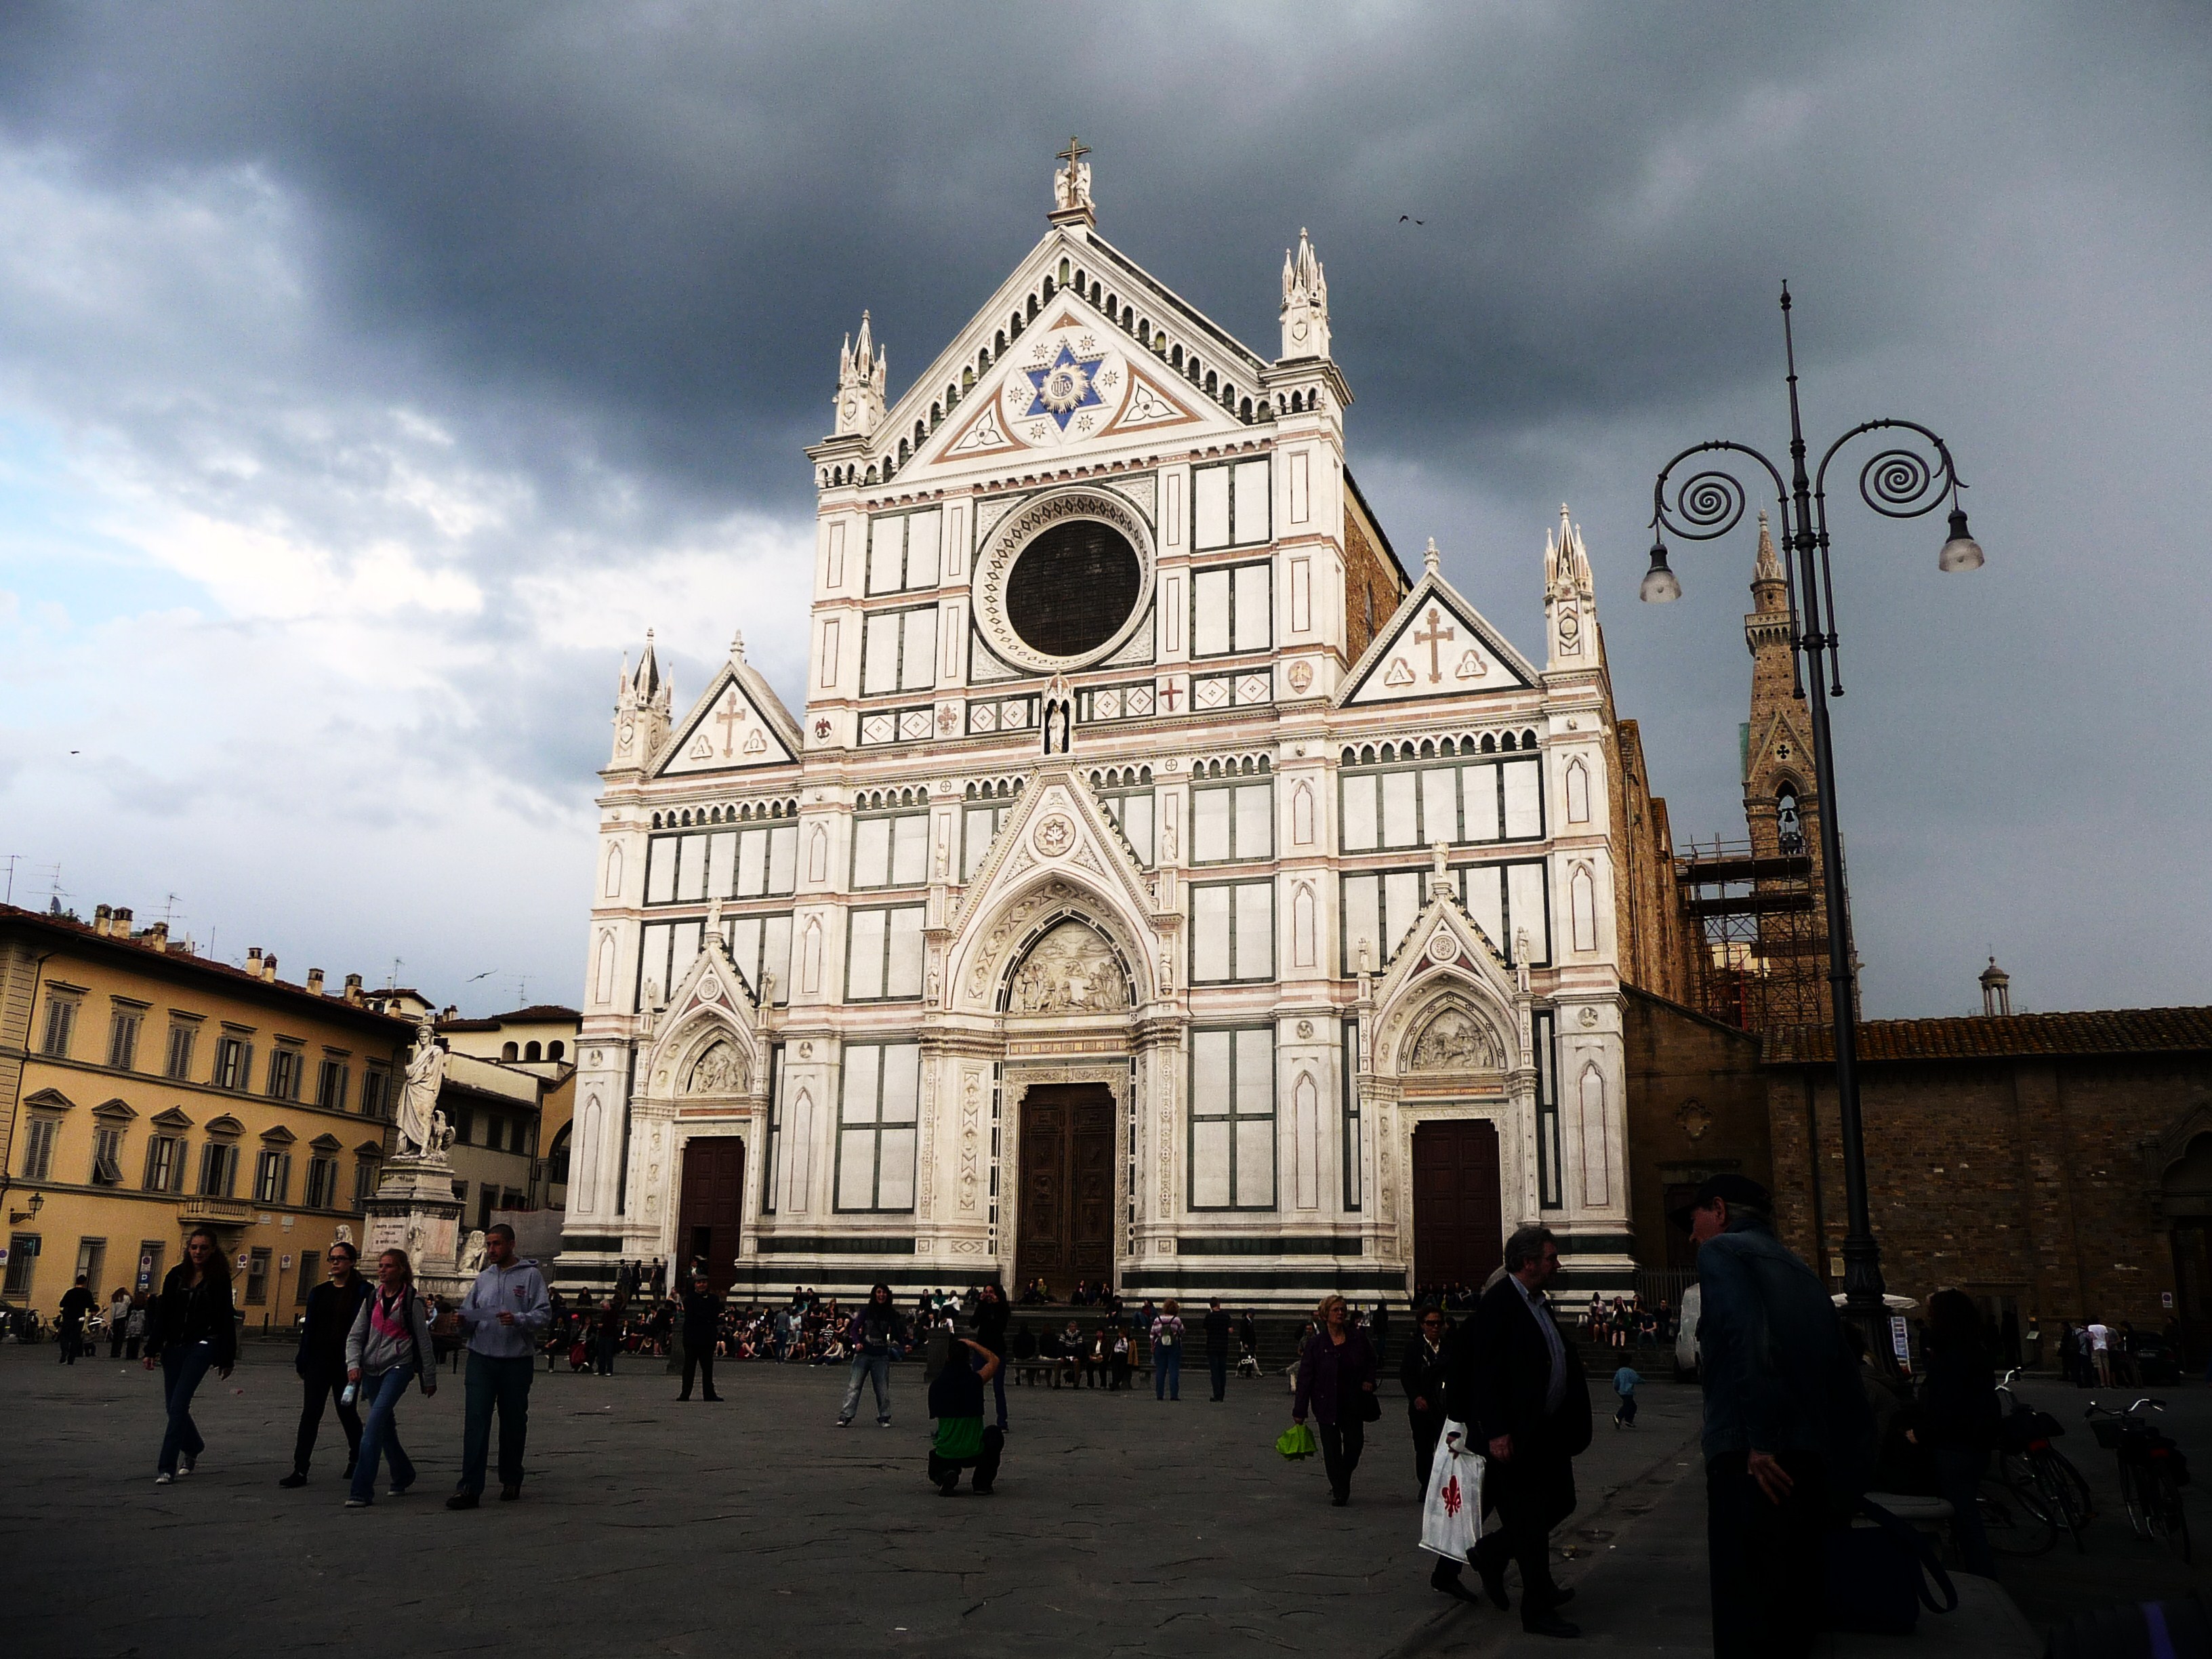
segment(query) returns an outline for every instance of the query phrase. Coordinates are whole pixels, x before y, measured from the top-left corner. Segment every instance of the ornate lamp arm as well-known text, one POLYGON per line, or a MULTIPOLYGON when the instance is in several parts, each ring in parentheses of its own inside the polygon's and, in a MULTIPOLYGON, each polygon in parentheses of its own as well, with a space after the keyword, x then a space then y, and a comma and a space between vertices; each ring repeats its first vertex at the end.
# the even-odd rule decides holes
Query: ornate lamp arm
MULTIPOLYGON (((1748 455, 1766 471, 1774 486, 1782 544, 1791 544, 1791 505, 1789 489, 1777 467, 1758 450, 1732 441, 1709 441, 1684 451, 1668 463, 1655 480, 1651 569, 1644 580, 1643 598, 1668 600, 1680 593, 1679 583, 1667 566, 1665 544, 1657 532, 1663 528, 1689 539, 1713 539, 1724 534, 1738 523, 1746 509, 1747 494, 1735 475, 1715 467, 1686 478, 1677 490, 1672 513, 1664 501, 1668 481, 1675 466, 1692 457, 1718 450, 1748 455)), ((1790 629, 1794 695, 1802 699, 1804 696, 1800 653, 1803 642, 1800 636, 1794 560, 1784 558, 1783 562, 1790 629)))
POLYGON ((1670 531, 1688 539, 1712 539, 1726 533, 1740 521, 1746 507, 1746 492, 1734 475, 1715 468, 1686 478, 1677 491, 1673 513, 1668 512, 1664 498, 1668 477, 1678 465, 1692 457, 1714 451, 1731 451, 1751 457, 1766 471, 1774 483, 1785 539, 1789 533, 1789 489, 1778 469, 1763 454, 1750 447, 1729 441, 1710 441, 1685 450, 1668 463, 1655 480, 1653 528, 1670 531))
POLYGON ((1958 491, 1965 488, 1946 444, 1933 430, 1911 421, 1887 418, 1864 422, 1844 434, 1829 447, 1815 471, 1814 528, 1818 553, 1821 607, 1828 620, 1828 633, 1813 645, 1828 651, 1832 696, 1842 696, 1838 639, 1835 629, 1826 509, 1825 477, 1828 466, 1841 449, 1860 435, 1877 430, 1900 429, 1919 434, 1934 448, 1934 464, 1915 448, 1893 447, 1876 453, 1861 469, 1857 485, 1863 501, 1876 513, 1893 519, 1904 520, 1925 515, 1948 500, 1955 504, 1958 491))

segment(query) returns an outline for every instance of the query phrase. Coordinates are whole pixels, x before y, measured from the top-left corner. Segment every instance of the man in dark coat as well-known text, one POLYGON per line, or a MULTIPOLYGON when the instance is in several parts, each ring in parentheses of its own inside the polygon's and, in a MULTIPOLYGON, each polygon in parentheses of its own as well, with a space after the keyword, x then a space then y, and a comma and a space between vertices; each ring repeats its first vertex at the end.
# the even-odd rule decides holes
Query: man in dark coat
POLYGON ((1232 1322, 1218 1298, 1212 1298, 1202 1322, 1212 1389, 1212 1401, 1219 1402, 1224 1400, 1232 1322))
POLYGON ((1704 1400, 1702 1443, 1707 1469, 1708 1550, 1716 1654, 1722 1659, 1784 1659, 1810 1650, 1823 1598, 1823 1532, 1863 1486, 1858 1451, 1870 1437, 1861 1370, 1824 1284, 1773 1232, 1768 1190, 1747 1176, 1725 1172, 1709 1178, 1674 1218, 1697 1241, 1701 1307, 1698 1332, 1704 1400))
POLYGON ((373 1292, 370 1285, 356 1270, 357 1253, 349 1240, 334 1240, 326 1255, 329 1279, 308 1292, 294 1367, 303 1385, 303 1405, 296 1431, 292 1470, 278 1484, 289 1489, 305 1486, 325 1404, 333 1404, 349 1448, 343 1476, 353 1475, 363 1428, 356 1407, 343 1397, 347 1384, 346 1341, 360 1308, 373 1292))
MULTIPOLYGON (((1491 1599, 1501 1609, 1510 1607, 1504 1575, 1509 1559, 1520 1565, 1523 1631, 1559 1637, 1579 1636, 1579 1627, 1559 1616, 1557 1608, 1573 1594, 1557 1586, 1549 1568, 1549 1532, 1570 1515, 1577 1504, 1571 1460, 1590 1443, 1591 1410, 1586 1380, 1574 1346, 1559 1332, 1542 1290, 1558 1272, 1560 1255, 1554 1234, 1540 1225, 1519 1228, 1504 1244, 1505 1275, 1480 1298, 1473 1315, 1453 1332, 1446 1353, 1448 1410, 1487 1455, 1483 1505, 1496 1510, 1498 1525, 1480 1540, 1471 1556, 1491 1599)), ((1440 1562, 1431 1582, 1446 1593, 1460 1593, 1456 1562, 1440 1562)))
POLYGON ((1445 1318, 1440 1308, 1431 1305, 1419 1310, 1415 1335, 1408 1341, 1399 1374, 1407 1403, 1418 1490, 1425 1492, 1432 1466, 1436 1444, 1446 1419, 1447 1371, 1445 1352, 1445 1318))
POLYGON ((680 1292, 682 1312, 683 1382, 679 1401, 691 1399, 695 1370, 703 1384, 703 1399, 708 1402, 719 1403, 721 1398, 714 1388, 713 1364, 722 1308, 722 1298, 713 1291, 707 1272, 702 1267, 680 1292))

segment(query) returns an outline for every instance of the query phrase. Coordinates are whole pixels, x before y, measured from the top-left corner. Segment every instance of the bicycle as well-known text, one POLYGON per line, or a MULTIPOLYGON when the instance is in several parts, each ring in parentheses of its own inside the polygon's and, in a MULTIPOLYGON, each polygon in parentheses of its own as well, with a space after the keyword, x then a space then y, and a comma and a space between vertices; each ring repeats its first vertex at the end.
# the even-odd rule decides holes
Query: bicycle
POLYGON ((1984 1475, 1978 1485, 1977 1506, 1991 1550, 2009 1556, 2037 1556, 2049 1552, 2057 1541, 2060 1522, 2048 1494, 2006 1474, 1984 1475))
POLYGON ((2163 1413, 2166 1402, 2145 1396, 2118 1413, 2093 1401, 2086 1412, 2100 1444, 2117 1455, 2124 1504, 2137 1536, 2164 1540, 2186 1563, 2191 1559, 2191 1545, 2181 1489, 2188 1479, 2186 1461, 2174 1442, 2139 1413, 2145 1406, 2163 1413))
POLYGON ((2057 1418, 2019 1401, 2009 1387, 2021 1370, 2017 1367, 2005 1373, 1996 1389, 2008 1408, 1999 1425, 2000 1473, 2039 1494, 2044 1508, 2072 1534, 2079 1552, 2087 1552, 2081 1532, 2095 1513, 2087 1483, 2078 1469, 2050 1443, 2065 1431, 2057 1418))

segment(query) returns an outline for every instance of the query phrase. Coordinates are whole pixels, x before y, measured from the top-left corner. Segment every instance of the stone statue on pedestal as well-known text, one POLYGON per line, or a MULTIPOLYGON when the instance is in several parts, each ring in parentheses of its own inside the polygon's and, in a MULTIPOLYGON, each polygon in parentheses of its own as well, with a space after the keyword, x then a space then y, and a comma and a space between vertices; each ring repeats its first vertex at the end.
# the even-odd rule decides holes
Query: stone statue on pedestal
POLYGON ((447 1061, 447 1051, 435 1036, 432 1018, 427 1013, 418 1017, 416 1039, 408 1062, 405 1078, 398 1107, 396 1125, 401 1144, 401 1156, 432 1157, 442 1152, 451 1139, 437 1105, 447 1061))

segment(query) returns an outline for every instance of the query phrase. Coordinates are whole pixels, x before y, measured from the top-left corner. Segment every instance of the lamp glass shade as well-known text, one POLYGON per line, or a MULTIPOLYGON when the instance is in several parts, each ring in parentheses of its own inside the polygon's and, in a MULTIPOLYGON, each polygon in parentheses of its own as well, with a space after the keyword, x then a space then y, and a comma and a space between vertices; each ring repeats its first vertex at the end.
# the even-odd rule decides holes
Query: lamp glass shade
POLYGON ((1668 565, 1666 550, 1662 544, 1656 544, 1651 551, 1651 564, 1639 587, 1639 600, 1647 603, 1665 603, 1678 600, 1681 594, 1680 583, 1668 565))
POLYGON ((1939 570, 1946 573, 1974 570, 1984 563, 1984 551, 1969 532, 1966 514, 1962 510, 1954 508, 1949 515, 1950 535, 1939 554, 1939 570))

